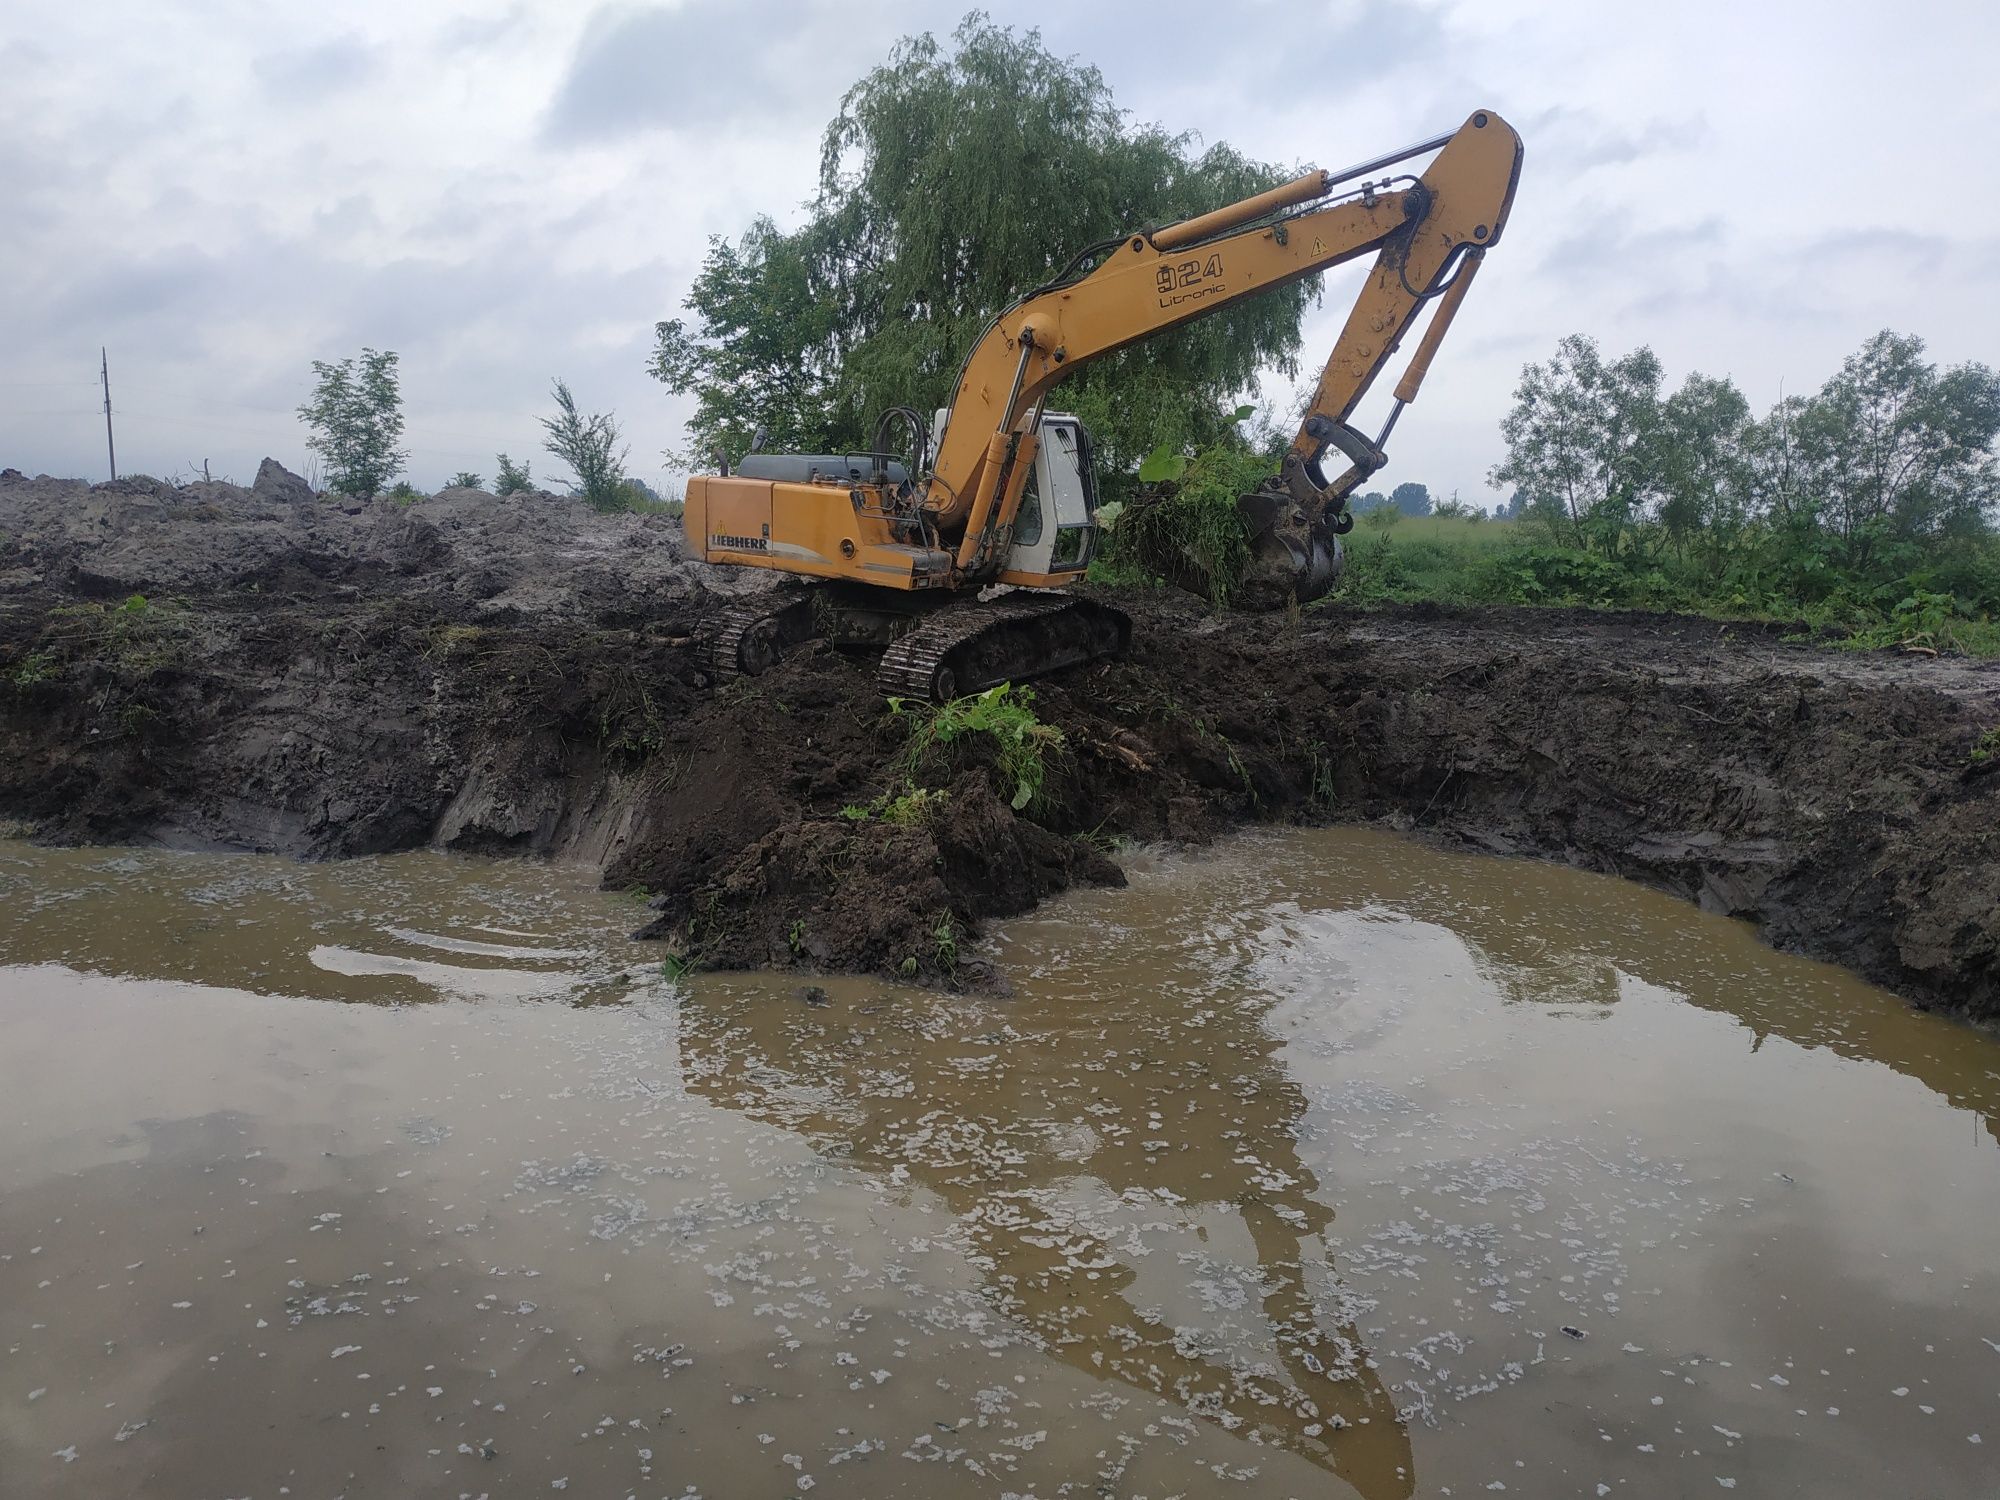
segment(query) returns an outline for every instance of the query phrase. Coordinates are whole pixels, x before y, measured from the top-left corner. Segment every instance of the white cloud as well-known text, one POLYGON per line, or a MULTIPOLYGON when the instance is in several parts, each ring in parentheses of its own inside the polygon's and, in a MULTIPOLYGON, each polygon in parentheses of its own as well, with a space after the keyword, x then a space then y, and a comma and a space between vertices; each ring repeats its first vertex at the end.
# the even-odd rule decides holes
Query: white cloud
MULTIPOLYGON (((908 0, 516 6, 479 12, 366 0, 302 28, 293 7, 15 1, 0 20, 0 165, 0 465, 99 475, 103 460, 92 380, 98 344, 110 345, 123 464, 163 472, 205 457, 243 477, 266 451, 299 464, 304 438, 291 414, 310 380, 309 362, 371 345, 402 350, 417 482, 533 449, 550 376, 564 375, 587 406, 617 408, 641 460, 678 441, 682 406, 643 374, 652 321, 676 312, 711 234, 735 234, 758 211, 793 221, 815 182, 820 130, 847 86, 911 29, 951 30, 963 8, 908 0)), ((1969 5, 1724 4, 1613 8, 1588 0, 1173 4, 1074 7, 1041 19, 1050 46, 1096 63, 1132 114, 1279 162, 1336 166, 1452 125, 1476 104, 1499 109, 1521 129, 1529 150, 1516 212, 1395 445, 1388 477, 1480 494, 1517 369, 1571 330, 1594 333, 1611 352, 1650 342, 1671 371, 1733 372, 1755 404, 1814 385, 1883 324, 1922 334, 1943 360, 1993 357, 2000 310, 1986 289, 2000 228, 1986 148, 2000 119, 1987 71, 2000 46, 2000 11, 1969 5)), ((1307 324, 1306 379, 1344 315, 1339 281, 1307 324)), ((1034 22, 1019 6, 991 5, 999 21, 1034 22)))

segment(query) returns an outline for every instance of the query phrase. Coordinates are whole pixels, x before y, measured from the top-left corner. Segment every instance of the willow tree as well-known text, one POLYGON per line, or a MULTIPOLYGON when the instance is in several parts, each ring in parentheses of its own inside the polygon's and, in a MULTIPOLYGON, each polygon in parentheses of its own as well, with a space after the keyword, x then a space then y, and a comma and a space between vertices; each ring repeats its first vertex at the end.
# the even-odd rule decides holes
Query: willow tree
MULTIPOLYGON (((695 450, 738 452, 761 425, 773 449, 851 449, 869 442, 874 415, 895 404, 927 412, 946 402, 964 355, 994 315, 1059 272, 1080 252, 1138 226, 1159 225, 1218 207, 1294 175, 1227 148, 1130 121, 1096 68, 1048 53, 1037 31, 1018 33, 971 14, 944 45, 929 33, 906 39, 848 92, 823 137, 818 191, 803 225, 789 232, 760 217, 736 243, 715 239, 684 305, 691 318, 659 323, 651 373, 697 403, 689 428, 695 450)), ((1236 399, 1267 369, 1294 375, 1300 320, 1311 289, 1298 284, 1245 302, 1086 367, 1057 390, 1055 404, 1085 416, 1109 469, 1129 468, 1159 444, 1194 447, 1233 436, 1236 399)))

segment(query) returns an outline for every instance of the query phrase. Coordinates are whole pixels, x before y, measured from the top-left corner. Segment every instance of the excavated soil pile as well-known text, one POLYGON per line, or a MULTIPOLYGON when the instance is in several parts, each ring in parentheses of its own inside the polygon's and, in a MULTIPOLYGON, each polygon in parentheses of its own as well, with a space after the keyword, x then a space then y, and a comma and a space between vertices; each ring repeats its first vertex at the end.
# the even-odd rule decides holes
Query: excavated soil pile
POLYGON ((1116 595, 1137 622, 1130 657, 1035 684, 1035 712, 1064 734, 1038 798, 1020 810, 990 741, 976 734, 907 764, 910 725, 876 697, 871 662, 810 645, 755 681, 705 686, 691 641, 731 593, 762 584, 685 562, 673 522, 597 515, 572 501, 453 492, 413 507, 341 506, 230 486, 91 488, 0 473, 0 812, 40 838, 258 848, 318 858, 427 845, 585 860, 653 904, 647 931, 702 965, 874 971, 970 985, 991 979, 970 945, 984 919, 1018 912, 1074 882, 1117 882, 1116 840, 1203 840, 1247 820, 1375 820, 1500 853, 1549 857, 1646 881, 1759 923, 1774 944, 1843 963, 1923 1004, 2000 1016, 2000 747, 1981 738, 2000 724, 2000 666, 1810 650, 1763 629, 1672 617, 1536 611, 1311 612, 1301 620, 1217 615, 1181 595, 1116 595))

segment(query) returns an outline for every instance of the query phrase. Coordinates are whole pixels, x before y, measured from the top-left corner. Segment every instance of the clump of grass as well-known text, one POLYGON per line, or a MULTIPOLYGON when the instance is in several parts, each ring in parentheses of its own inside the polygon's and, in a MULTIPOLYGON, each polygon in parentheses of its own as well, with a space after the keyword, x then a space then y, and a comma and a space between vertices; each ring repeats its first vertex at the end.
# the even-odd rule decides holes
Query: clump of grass
POLYGON ((17 690, 25 692, 55 677, 61 668, 56 653, 48 650, 37 650, 28 653, 19 660, 8 675, 10 681, 17 690))
POLYGON ((896 826, 912 826, 927 825, 943 808, 950 798, 944 790, 910 786, 898 795, 886 793, 867 804, 851 804, 841 808, 841 816, 850 821, 860 822, 877 820, 896 826))
POLYGON ((990 737, 997 749, 997 769, 1004 780, 1012 785, 1010 804, 1017 812, 1040 803, 1044 796, 1049 761, 1065 749, 1065 738, 1060 728, 1042 723, 1033 711, 1033 690, 1003 683, 982 693, 936 706, 895 698, 889 700, 890 711, 909 725, 909 736, 899 761, 905 778, 913 787, 924 764, 940 749, 978 734, 990 737))
POLYGON ((96 656, 131 674, 148 673, 178 661, 192 631, 184 610, 172 601, 156 601, 136 592, 119 603, 85 602, 60 606, 50 612, 49 641, 79 658, 96 656))
POLYGON ((936 913, 931 934, 934 960, 938 969, 948 977, 955 975, 959 960, 958 930, 955 918, 948 910, 936 913))
POLYGON ((2000 726, 1995 726, 1982 734, 1968 754, 1968 764, 1976 768, 1982 768, 2000 762, 2000 726))

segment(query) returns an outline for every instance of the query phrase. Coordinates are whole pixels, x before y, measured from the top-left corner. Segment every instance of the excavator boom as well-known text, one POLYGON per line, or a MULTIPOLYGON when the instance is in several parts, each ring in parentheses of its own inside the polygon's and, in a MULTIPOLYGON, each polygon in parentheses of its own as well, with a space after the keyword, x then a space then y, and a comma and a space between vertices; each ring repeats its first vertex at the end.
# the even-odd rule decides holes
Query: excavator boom
POLYGON ((1012 520, 1016 493, 1005 482, 1048 391, 1074 369, 1132 343, 1277 287, 1374 252, 1376 261, 1326 365, 1280 475, 1285 493, 1302 506, 1338 511, 1348 492, 1383 462, 1379 445, 1348 426, 1353 412, 1428 302, 1439 301, 1433 324, 1399 389, 1391 423, 1416 390, 1485 250, 1499 242, 1523 159, 1520 138, 1497 114, 1478 110, 1459 130, 1337 173, 1311 173, 1267 193, 1167 229, 1128 236, 1079 279, 1045 288, 1010 307, 988 328, 966 361, 938 447, 925 507, 947 538, 964 528, 957 564, 975 577, 1012 520), (1421 177, 1370 182, 1365 175, 1434 149, 1439 152, 1421 177), (1318 467, 1329 446, 1348 456, 1348 473, 1330 484, 1318 467), (1299 208, 1358 178, 1361 185, 1340 201, 1299 208))

